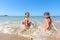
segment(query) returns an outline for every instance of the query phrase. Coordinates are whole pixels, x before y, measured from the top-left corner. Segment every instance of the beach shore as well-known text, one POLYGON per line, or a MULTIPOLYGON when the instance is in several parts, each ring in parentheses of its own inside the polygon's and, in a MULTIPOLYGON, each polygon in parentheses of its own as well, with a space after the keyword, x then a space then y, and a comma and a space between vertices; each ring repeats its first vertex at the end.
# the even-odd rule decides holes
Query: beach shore
POLYGON ((0 40, 31 40, 31 38, 20 36, 16 35, 12 35, 1 33, 0 34, 0 40))

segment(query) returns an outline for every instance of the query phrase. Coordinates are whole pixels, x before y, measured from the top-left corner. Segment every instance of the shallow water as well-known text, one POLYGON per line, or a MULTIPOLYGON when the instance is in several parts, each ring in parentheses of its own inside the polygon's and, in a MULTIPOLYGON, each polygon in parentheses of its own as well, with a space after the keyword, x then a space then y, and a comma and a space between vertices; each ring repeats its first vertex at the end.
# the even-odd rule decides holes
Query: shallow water
MULTIPOLYGON (((25 27, 23 26, 22 26, 21 22, 23 18, 24 17, 0 17, 0 32, 11 34, 20 35, 28 37, 32 37, 33 39, 34 40, 59 40, 60 38, 60 26, 59 28, 60 24, 60 17, 52 17, 52 19, 56 26, 58 30, 57 33, 55 30, 47 31, 45 32, 42 28, 38 29, 40 28, 37 28, 37 26, 31 25, 30 29, 26 30, 28 31, 22 32, 20 31, 25 27)), ((44 17, 30 17, 30 21, 32 21, 35 25, 39 23, 40 24, 42 24, 44 19, 42 18, 44 17)))

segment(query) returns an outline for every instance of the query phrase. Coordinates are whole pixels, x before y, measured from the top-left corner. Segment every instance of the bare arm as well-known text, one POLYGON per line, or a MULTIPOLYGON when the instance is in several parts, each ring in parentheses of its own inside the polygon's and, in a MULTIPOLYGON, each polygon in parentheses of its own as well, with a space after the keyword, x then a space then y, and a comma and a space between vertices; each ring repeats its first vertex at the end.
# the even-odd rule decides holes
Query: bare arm
POLYGON ((52 24, 53 28, 57 31, 55 24, 52 22, 52 24))
POLYGON ((28 19, 26 18, 25 20, 26 24, 24 25, 28 26, 28 19))

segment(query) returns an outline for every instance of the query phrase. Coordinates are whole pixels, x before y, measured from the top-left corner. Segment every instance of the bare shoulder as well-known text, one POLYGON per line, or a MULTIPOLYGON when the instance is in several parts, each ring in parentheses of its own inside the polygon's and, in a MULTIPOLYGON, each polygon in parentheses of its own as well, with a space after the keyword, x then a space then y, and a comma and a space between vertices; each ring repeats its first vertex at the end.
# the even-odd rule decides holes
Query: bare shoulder
POLYGON ((27 18, 24 18, 23 21, 27 20, 27 18))
POLYGON ((28 20, 28 18, 23 19, 26 20, 28 20))
POLYGON ((50 19, 46 19, 46 21, 50 22, 50 19))
POLYGON ((44 20, 47 22, 50 20, 46 19, 44 20))
POLYGON ((47 23, 50 23, 50 19, 45 19, 46 24, 47 23))

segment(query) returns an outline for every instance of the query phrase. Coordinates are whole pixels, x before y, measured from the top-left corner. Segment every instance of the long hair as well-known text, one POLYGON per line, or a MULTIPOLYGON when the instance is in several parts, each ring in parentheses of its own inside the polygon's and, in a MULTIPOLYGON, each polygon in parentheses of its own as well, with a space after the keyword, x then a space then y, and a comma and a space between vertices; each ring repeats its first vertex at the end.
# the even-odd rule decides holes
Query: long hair
POLYGON ((50 13, 49 12, 45 12, 44 15, 49 15, 48 19, 49 17, 50 20, 50 24, 49 22, 50 26, 52 22, 50 15, 50 13))

